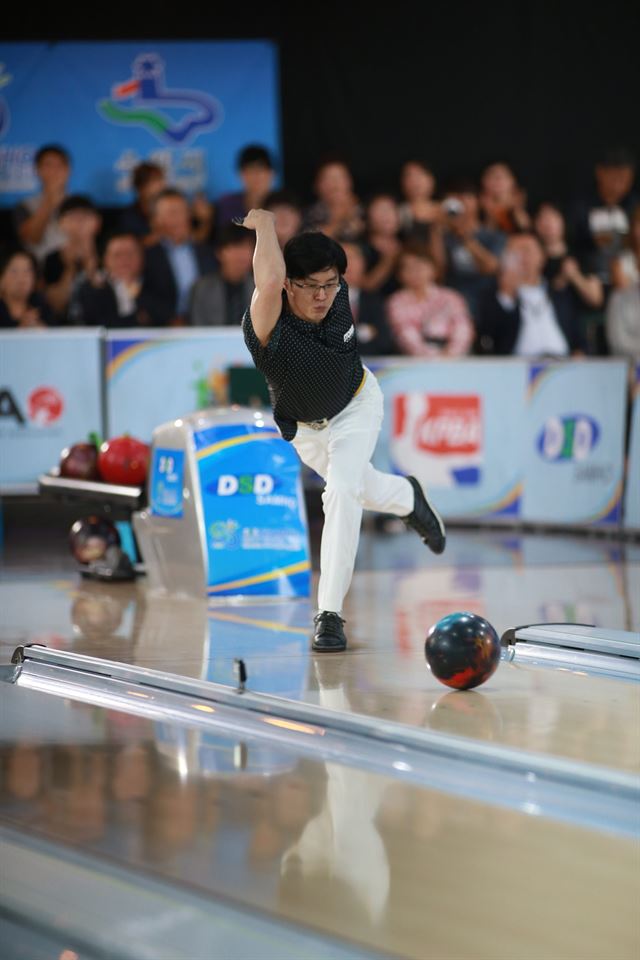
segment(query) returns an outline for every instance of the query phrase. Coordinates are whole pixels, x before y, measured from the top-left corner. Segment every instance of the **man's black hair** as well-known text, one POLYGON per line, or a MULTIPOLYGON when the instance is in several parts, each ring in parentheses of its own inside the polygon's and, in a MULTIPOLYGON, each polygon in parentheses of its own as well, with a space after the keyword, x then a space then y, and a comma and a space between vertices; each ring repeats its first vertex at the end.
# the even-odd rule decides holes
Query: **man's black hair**
POLYGON ((60 145, 55 143, 50 143, 40 147, 35 154, 34 159, 35 166, 38 167, 43 157, 49 153, 55 154, 61 158, 69 167, 71 163, 70 155, 66 149, 60 145))
POLYGON ((225 247, 241 245, 247 243, 255 243, 255 234, 242 226, 231 223, 226 223, 221 228, 214 244, 215 249, 221 249, 225 247))
POLYGON ((40 271, 39 265, 35 256, 28 250, 20 246, 14 246, 9 249, 4 251, 0 257, 0 275, 2 275, 7 268, 10 262, 17 256, 22 256, 26 258, 31 262, 34 272, 35 277, 38 278, 40 271))
POLYGON ((58 213, 58 218, 70 212, 81 210, 98 214, 99 211, 91 199, 85 195, 75 194, 65 198, 61 204, 58 213))
POLYGON ((312 274, 335 268, 341 276, 345 273, 347 265, 346 255, 339 243, 319 232, 305 232, 292 237, 286 244, 283 252, 286 268, 286 276, 291 279, 302 279, 312 274))
POLYGON ((160 177, 164 177, 164 170, 159 164, 148 161, 143 161, 134 168, 132 174, 132 186, 136 192, 146 185, 149 181, 160 177))
POLYGON ((250 165, 260 165, 270 170, 273 170, 273 163, 269 152, 265 147, 255 144, 250 144, 241 150, 238 156, 237 163, 237 169, 241 170, 250 165))
POLYGON ((632 152, 628 148, 621 146, 614 146, 606 149, 601 153, 597 162, 599 166, 612 168, 629 167, 635 168, 635 158, 632 152))
POLYGON ((270 193, 264 202, 264 208, 270 210, 275 206, 288 206, 302 211, 302 205, 298 197, 294 192, 287 189, 282 189, 270 193))

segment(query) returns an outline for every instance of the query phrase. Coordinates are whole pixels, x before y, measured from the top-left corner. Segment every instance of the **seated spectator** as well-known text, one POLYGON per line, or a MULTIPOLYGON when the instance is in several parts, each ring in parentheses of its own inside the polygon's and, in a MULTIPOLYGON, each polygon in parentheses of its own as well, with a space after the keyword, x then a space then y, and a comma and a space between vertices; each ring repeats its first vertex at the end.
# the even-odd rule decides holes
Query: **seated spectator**
POLYGON ((635 173, 635 162, 628 150, 614 149, 605 152, 594 167, 594 184, 589 194, 575 203, 570 223, 577 254, 582 263, 589 263, 589 271, 597 275, 604 286, 607 297, 613 281, 611 273, 612 261, 621 255, 628 232, 631 212, 640 199, 633 189, 635 173))
POLYGON ((429 244, 431 237, 431 227, 439 217, 439 205, 434 199, 436 184, 435 176, 429 167, 420 160, 413 159, 405 162, 402 167, 400 177, 400 187, 403 200, 400 206, 400 228, 404 239, 415 238, 429 244))
POLYGON ((477 320, 482 298, 493 288, 499 265, 499 258, 506 242, 506 235, 499 230, 481 225, 479 214, 479 200, 475 185, 469 181, 460 181, 449 190, 442 204, 446 261, 445 283, 457 291, 465 298, 473 319, 477 320))
POLYGON ((36 291, 38 270, 36 258, 26 250, 17 250, 6 256, 0 266, 0 328, 31 328, 44 327, 51 323, 52 317, 48 306, 43 296, 36 291))
POLYGON ((83 281, 74 292, 69 313, 75 323, 87 326, 103 326, 109 328, 119 328, 151 325, 151 316, 145 308, 142 293, 143 265, 143 252, 140 239, 129 232, 111 235, 106 244, 103 259, 103 269, 89 279, 83 281))
POLYGON ((347 259, 347 268, 345 275, 349 290, 349 301, 356 328, 357 338, 362 352, 365 356, 391 354, 395 352, 395 347, 387 319, 383 297, 377 292, 364 289, 363 284, 366 272, 366 260, 362 246, 352 242, 342 243, 347 259))
POLYGON ((200 278, 193 287, 189 314, 191 324, 198 326, 215 326, 240 325, 244 312, 250 304, 254 289, 252 263, 255 240, 254 235, 242 227, 227 223, 222 229, 217 240, 215 251, 219 266, 218 272, 208 274, 200 278))
POLYGON ((612 260, 611 267, 611 274, 614 288, 624 289, 638 283, 640 279, 640 202, 631 212, 629 231, 623 248, 619 255, 612 260))
POLYGON ((353 187, 353 178, 348 166, 341 158, 325 158, 317 167, 314 180, 314 192, 318 200, 305 211, 304 228, 310 230, 318 230, 339 241, 357 239, 364 229, 363 209, 353 187))
POLYGON ((482 306, 478 328, 478 350, 483 353, 501 355, 561 357, 584 352, 585 344, 574 297, 568 287, 559 290, 549 287, 544 278, 545 254, 539 239, 534 233, 521 233, 509 237, 501 262, 496 291, 487 297, 482 306))
POLYGON ((145 307, 150 313, 153 326, 184 325, 187 321, 189 304, 193 285, 203 275, 215 271, 215 262, 212 250, 207 245, 194 243, 192 239, 190 211, 188 201, 180 191, 168 187, 156 198, 152 221, 153 232, 160 238, 158 243, 146 248, 144 267, 143 292, 145 307))
POLYGON ((217 229, 220 229, 235 218, 242 218, 252 209, 262 208, 266 198, 272 190, 275 173, 273 163, 269 152, 265 147, 251 144, 242 150, 237 159, 237 169, 243 185, 243 191, 223 195, 218 200, 215 213, 217 229))
POLYGON ((500 162, 491 164, 485 168, 481 177, 480 206, 485 226, 509 234, 530 228, 530 218, 526 208, 526 194, 519 184, 511 167, 505 163, 500 162))
POLYGON ((102 223, 102 218, 94 204, 88 197, 80 195, 71 195, 64 200, 59 209, 58 221, 64 240, 62 247, 48 255, 44 262, 43 271, 46 298, 58 322, 63 323, 69 319, 68 312, 74 288, 86 279, 91 279, 98 269, 99 261, 97 242, 102 223))
POLYGON ((157 238, 152 234, 151 225, 153 206, 156 198, 166 187, 166 179, 164 170, 159 164, 145 161, 135 167, 132 174, 132 184, 136 197, 134 203, 123 210, 119 223, 119 232, 123 234, 131 234, 142 239, 148 245, 157 242, 157 238))
POLYGON ((558 206, 548 201, 540 205, 535 215, 533 225, 547 257, 544 268, 545 279, 552 288, 559 290, 569 287, 575 291, 580 303, 592 308, 600 308, 604 301, 604 291, 600 279, 594 274, 587 275, 582 272, 576 258, 571 256, 567 243, 564 215, 558 206))
POLYGON ((274 212, 276 233, 280 247, 284 248, 285 244, 301 230, 303 218, 302 208, 296 196, 288 190, 271 192, 266 200, 263 208, 274 212))
POLYGON ((402 353, 416 356, 433 357, 443 356, 453 357, 467 354, 474 340, 474 328, 464 299, 456 292, 435 284, 436 265, 432 256, 424 244, 414 240, 406 244, 400 257, 398 272, 401 288, 387 299, 387 309, 391 327, 396 343, 402 353))
POLYGON ((36 152, 34 160, 36 174, 41 184, 41 192, 36 196, 27 198, 18 205, 14 213, 15 227, 21 244, 36 257, 37 262, 42 264, 48 254, 60 249, 65 240, 58 221, 59 208, 65 198, 71 169, 70 156, 62 146, 48 143, 36 152))
POLYGON ((366 210, 366 229, 364 237, 364 250, 367 262, 367 273, 362 279, 362 289, 370 291, 377 291, 385 298, 398 289, 398 284, 395 274, 399 255, 401 251, 400 230, 400 214, 398 205, 393 195, 381 193, 373 196, 368 202, 366 210))

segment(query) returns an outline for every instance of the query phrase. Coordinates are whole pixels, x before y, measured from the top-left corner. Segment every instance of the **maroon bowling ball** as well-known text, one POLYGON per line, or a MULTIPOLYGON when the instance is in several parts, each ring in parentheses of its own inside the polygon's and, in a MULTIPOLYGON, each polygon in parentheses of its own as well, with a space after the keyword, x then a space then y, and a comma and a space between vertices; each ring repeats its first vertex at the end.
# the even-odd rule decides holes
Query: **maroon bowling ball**
POLYGON ((442 618, 430 628, 425 643, 425 656, 434 676, 444 684, 459 690, 466 690, 480 685, 490 678, 495 671, 500 661, 500 640, 494 627, 484 618, 468 612, 456 612, 442 618))
POLYGON ((104 556, 108 548, 113 545, 120 546, 121 540, 117 529, 113 523, 102 517, 96 515, 92 515, 75 521, 71 528, 69 536, 71 550, 76 560, 82 564, 87 564, 100 559, 104 556))

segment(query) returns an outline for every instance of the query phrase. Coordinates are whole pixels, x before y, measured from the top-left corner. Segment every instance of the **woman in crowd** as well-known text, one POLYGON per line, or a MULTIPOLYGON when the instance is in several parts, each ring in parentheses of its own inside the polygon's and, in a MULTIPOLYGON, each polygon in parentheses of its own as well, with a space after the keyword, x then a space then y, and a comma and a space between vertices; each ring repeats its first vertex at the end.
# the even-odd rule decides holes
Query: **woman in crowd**
POLYGON ((36 289, 38 276, 36 261, 32 254, 24 250, 17 250, 5 257, 0 267, 0 328, 18 328, 23 329, 44 327, 51 323, 51 313, 45 299, 36 289))
POLYGON ((390 324, 400 352, 409 355, 427 357, 454 357, 468 354, 474 339, 475 331, 465 300, 456 292, 436 284, 436 265, 432 256, 424 244, 414 240, 407 243, 400 256, 398 273, 401 289, 388 298, 387 307, 390 324))

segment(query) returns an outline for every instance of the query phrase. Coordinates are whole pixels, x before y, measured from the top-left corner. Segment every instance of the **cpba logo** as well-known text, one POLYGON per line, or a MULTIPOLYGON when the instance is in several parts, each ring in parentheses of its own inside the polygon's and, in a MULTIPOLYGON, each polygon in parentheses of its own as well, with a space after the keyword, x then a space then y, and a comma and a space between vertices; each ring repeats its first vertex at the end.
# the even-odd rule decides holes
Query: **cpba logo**
POLYGON ((544 460, 554 463, 567 462, 580 462, 586 460, 599 441, 601 430, 597 422, 591 417, 585 414, 571 414, 563 416, 553 416, 547 419, 537 439, 537 449, 544 460))

